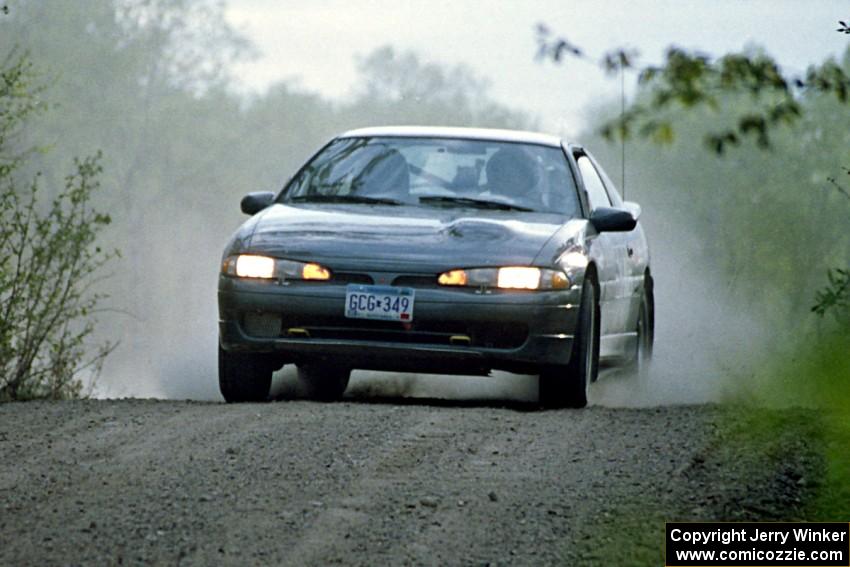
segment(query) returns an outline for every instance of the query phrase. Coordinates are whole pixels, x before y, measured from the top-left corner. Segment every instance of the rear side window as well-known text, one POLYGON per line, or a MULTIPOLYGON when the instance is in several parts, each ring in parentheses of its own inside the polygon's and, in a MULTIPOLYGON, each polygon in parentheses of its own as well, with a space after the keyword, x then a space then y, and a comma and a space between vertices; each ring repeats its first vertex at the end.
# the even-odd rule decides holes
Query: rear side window
POLYGON ((599 207, 611 207, 611 202, 607 193, 604 185, 595 167, 587 156, 582 155, 577 158, 577 164, 590 200, 591 210, 595 209, 599 207))

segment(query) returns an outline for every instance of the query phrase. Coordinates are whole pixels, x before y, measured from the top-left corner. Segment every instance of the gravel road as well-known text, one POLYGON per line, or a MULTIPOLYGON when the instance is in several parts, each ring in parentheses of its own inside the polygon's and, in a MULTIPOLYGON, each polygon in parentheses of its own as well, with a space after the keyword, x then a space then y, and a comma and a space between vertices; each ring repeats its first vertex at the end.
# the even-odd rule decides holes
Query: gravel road
POLYGON ((11 403, 0 406, 0 565, 107 565, 126 564, 205 565, 560 565, 593 564, 593 548, 611 537, 605 531, 624 511, 637 509, 645 518, 676 519, 794 518, 817 466, 806 441, 790 433, 779 449, 735 451, 718 442, 717 431, 730 412, 714 405, 641 409, 590 408, 579 411, 538 411, 529 405, 491 401, 446 401, 364 397, 330 405, 303 401, 237 405, 191 402, 131 400, 11 403))

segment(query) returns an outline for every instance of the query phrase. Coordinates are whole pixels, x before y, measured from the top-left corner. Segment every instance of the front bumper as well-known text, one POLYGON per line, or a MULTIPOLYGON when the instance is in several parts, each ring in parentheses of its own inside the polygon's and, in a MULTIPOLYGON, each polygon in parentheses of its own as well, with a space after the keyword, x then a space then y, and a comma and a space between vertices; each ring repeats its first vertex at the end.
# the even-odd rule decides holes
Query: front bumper
POLYGON ((294 282, 282 285, 276 281, 248 280, 221 275, 219 282, 219 326, 221 347, 229 351, 275 353, 282 363, 325 360, 359 369, 467 374, 485 374, 494 369, 522 373, 537 373, 542 366, 567 364, 570 357, 581 292, 580 286, 560 291, 494 291, 480 294, 468 289, 434 288, 416 288, 414 315, 411 325, 344 318, 346 285, 340 283, 294 282), (268 322, 258 332, 257 320, 268 322))

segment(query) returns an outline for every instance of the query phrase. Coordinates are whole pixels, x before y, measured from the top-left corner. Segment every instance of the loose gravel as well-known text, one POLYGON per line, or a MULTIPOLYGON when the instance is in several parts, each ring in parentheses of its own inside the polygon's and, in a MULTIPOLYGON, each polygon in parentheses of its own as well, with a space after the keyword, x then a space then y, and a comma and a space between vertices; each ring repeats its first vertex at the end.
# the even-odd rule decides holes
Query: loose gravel
POLYGON ((581 411, 539 411, 525 404, 370 398, 327 404, 299 401, 235 405, 189 402, 129 400, 10 403, 0 407, 0 565, 570 565, 594 563, 588 551, 608 521, 627 510, 669 520, 795 518, 817 473, 817 457, 808 441, 792 434, 772 438, 770 451, 750 447, 745 451, 720 443, 717 432, 729 418, 729 410, 710 405, 636 409, 589 408, 581 411))

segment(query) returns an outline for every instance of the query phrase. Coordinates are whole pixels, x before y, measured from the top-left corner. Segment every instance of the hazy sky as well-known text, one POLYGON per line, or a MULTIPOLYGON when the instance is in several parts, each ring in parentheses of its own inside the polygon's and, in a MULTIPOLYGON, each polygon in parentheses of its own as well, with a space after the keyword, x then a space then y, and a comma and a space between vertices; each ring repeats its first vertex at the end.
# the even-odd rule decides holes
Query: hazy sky
POLYGON ((751 45, 763 46, 789 70, 803 71, 810 63, 822 61, 829 54, 840 55, 850 42, 850 36, 837 33, 838 20, 850 20, 850 3, 846 0, 641 0, 619 1, 537 0, 533 1, 413 0, 229 0, 228 19, 259 48, 259 58, 236 69, 248 89, 261 90, 274 81, 289 79, 332 99, 350 95, 356 75, 355 58, 383 45, 415 50, 425 60, 451 65, 464 63, 491 82, 491 95, 502 103, 537 114, 543 130, 568 136, 578 133, 594 100, 619 97, 619 83, 588 63, 572 60, 560 66, 535 62, 535 25, 541 21, 598 59, 608 47, 625 46, 640 50, 644 62, 659 61, 664 48, 672 44, 717 54, 751 45))

